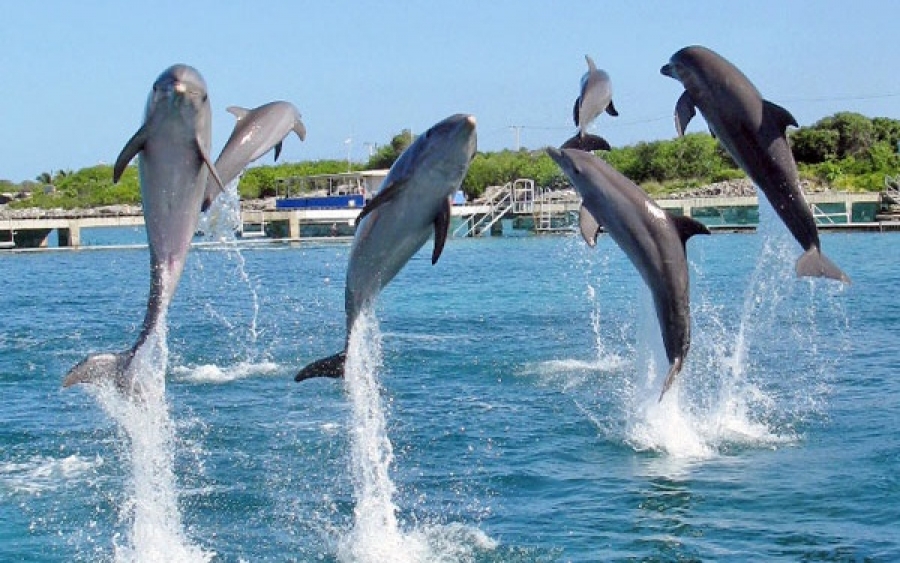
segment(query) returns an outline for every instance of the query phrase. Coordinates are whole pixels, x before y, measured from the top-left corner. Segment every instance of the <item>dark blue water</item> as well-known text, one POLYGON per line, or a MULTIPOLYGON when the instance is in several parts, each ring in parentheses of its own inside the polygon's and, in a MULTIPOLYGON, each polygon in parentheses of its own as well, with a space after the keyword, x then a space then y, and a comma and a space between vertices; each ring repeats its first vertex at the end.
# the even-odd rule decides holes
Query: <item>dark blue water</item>
MULTIPOLYGON (((188 544, 213 561, 338 561, 361 559, 500 562, 629 560, 778 561, 900 561, 900 393, 896 267, 900 262, 900 238, 890 234, 824 234, 823 248, 855 281, 850 287, 792 276, 797 245, 780 234, 698 236, 689 242, 692 282, 693 347, 671 397, 656 403, 665 361, 648 294, 627 259, 606 237, 592 251, 575 237, 450 240, 437 266, 430 266, 430 247, 418 254, 382 295, 371 330, 375 394, 366 400, 380 408, 391 457, 385 461, 394 529, 364 530, 361 521, 386 507, 358 482, 365 455, 350 442, 361 423, 346 384, 331 379, 293 383, 292 375, 307 362, 336 352, 344 343, 343 282, 349 246, 313 244, 246 249, 239 255, 225 247, 193 250, 169 315, 167 402, 174 429, 172 490, 180 512, 179 530, 188 544)), ((87 354, 130 347, 139 332, 149 285, 146 249, 0 254, 0 423, 0 561, 167 560, 165 539, 145 553, 131 551, 134 504, 141 501, 132 480, 134 439, 88 388, 60 389, 63 375, 87 354)))

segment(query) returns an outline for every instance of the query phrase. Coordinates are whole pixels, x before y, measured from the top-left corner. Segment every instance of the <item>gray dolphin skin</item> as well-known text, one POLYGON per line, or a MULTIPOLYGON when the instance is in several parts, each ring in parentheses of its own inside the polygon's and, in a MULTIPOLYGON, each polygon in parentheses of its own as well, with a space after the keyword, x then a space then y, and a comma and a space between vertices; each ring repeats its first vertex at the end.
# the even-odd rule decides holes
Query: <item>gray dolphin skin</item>
MULTIPOLYGON (((250 110, 236 106, 231 106, 226 109, 236 117, 235 127, 215 163, 215 167, 222 181, 222 185, 226 186, 238 176, 247 165, 261 157, 274 147, 275 151, 274 158, 276 162, 281 152, 283 139, 292 131, 304 142, 306 135, 306 129, 301 119, 300 113, 294 105, 285 101, 274 101, 250 110)), ((217 182, 210 178, 207 183, 201 211, 206 211, 222 190, 217 182)))
MULTIPOLYGON (((447 238, 450 222, 450 198, 460 187, 476 150, 476 120, 472 115, 456 114, 438 123, 416 139, 401 155, 391 168, 378 193, 363 209, 358 218, 356 232, 351 248, 345 286, 345 306, 347 339, 360 312, 373 303, 382 290, 434 233, 434 246, 431 260, 434 265, 440 256, 447 238)), ((306 366, 296 375, 295 380, 300 381, 314 377, 343 377, 346 346, 344 351, 306 366)))
POLYGON ((624 251, 638 271, 651 292, 668 360, 670 365, 660 396, 660 401, 681 369, 690 345, 689 281, 685 243, 694 234, 709 234, 707 227, 691 218, 671 215, 658 206, 642 189, 599 157, 581 150, 548 148, 547 152, 569 178, 581 196, 583 201, 580 213, 580 231, 586 242, 594 247, 601 226, 624 251))
POLYGON ((146 106, 144 123, 121 151, 114 166, 114 181, 118 181, 130 161, 137 155, 142 202, 150 253, 151 281, 148 303, 141 333, 133 347, 124 353, 91 355, 73 368, 64 379, 63 386, 112 378, 119 390, 127 394, 140 393, 135 387, 129 368, 135 353, 165 319, 168 306, 178 284, 189 248, 198 223, 200 206, 208 176, 218 177, 209 157, 211 134, 211 117, 206 85, 200 74, 190 66, 174 65, 163 72, 155 81, 146 106))
POLYGON ((785 133, 788 125, 798 126, 796 120, 786 109, 762 98, 760 92, 737 67, 710 49, 700 46, 690 46, 677 51, 660 72, 681 82, 686 90, 676 103, 675 120, 678 134, 682 135, 696 108, 700 109, 712 133, 765 195, 781 219, 805 252, 797 261, 796 270, 798 276, 826 277, 849 283, 849 277, 822 253, 815 220, 800 188, 798 173, 785 133))
POLYGON ((581 78, 580 94, 575 101, 573 109, 573 117, 574 123, 579 129, 575 136, 565 142, 562 148, 576 148, 582 150, 610 150, 610 144, 600 136, 587 134, 587 127, 601 114, 605 111, 612 116, 619 116, 612 101, 611 82, 609 76, 604 70, 598 69, 590 56, 584 55, 589 69, 581 78))

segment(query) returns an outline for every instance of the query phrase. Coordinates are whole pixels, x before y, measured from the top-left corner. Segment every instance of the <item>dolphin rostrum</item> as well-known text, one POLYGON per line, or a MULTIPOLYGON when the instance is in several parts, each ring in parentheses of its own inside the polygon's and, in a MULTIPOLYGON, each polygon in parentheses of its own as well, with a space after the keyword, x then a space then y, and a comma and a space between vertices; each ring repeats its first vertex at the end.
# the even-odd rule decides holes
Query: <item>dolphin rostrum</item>
MULTIPOLYGON (((274 157, 276 162, 281 152, 283 139, 293 130, 302 142, 306 136, 306 130, 299 112, 293 104, 283 101, 274 101, 250 110, 232 105, 226 109, 236 117, 235 127, 215 163, 215 167, 221 178, 222 185, 226 186, 238 176, 248 164, 258 159, 274 147, 275 151, 274 157)), ((222 190, 211 177, 208 182, 201 210, 206 211, 222 190)))
POLYGON ((573 109, 573 117, 574 123, 579 129, 575 136, 566 141, 562 148, 575 148, 588 151, 597 150, 611 150, 608 142, 600 136, 588 134, 587 127, 604 111, 612 116, 619 116, 612 101, 611 82, 609 76, 604 70, 598 69, 590 56, 584 55, 588 66, 588 71, 582 76, 580 86, 580 93, 575 101, 573 109))
POLYGON ((710 49, 700 46, 690 46, 677 51, 660 72, 681 82, 686 90, 676 103, 675 121, 678 134, 682 135, 696 108, 700 109, 712 133, 765 195, 793 236, 805 251, 795 265, 798 276, 829 277, 849 284, 849 277, 823 255, 814 217, 800 187, 797 168, 785 134, 788 125, 797 126, 796 119, 784 108, 762 98, 760 92, 737 67, 710 49))
POLYGON ((126 393, 139 393, 129 368, 136 352, 159 326, 164 326, 168 306, 175 291, 183 269, 187 253, 198 222, 200 206, 209 174, 220 181, 209 156, 211 137, 211 117, 206 85, 200 74, 192 67, 178 64, 166 69, 155 81, 147 102, 143 124, 121 151, 114 166, 114 182, 118 181, 130 161, 137 155, 143 209, 149 246, 151 266, 151 283, 147 308, 140 335, 131 350, 114 354, 106 353, 91 355, 73 368, 64 379, 63 386, 112 378, 120 390, 126 393))
MULTIPOLYGON (((372 304, 382 290, 434 233, 434 245, 431 260, 434 265, 440 256, 447 238, 450 222, 450 198, 460 187, 476 149, 476 120, 472 115, 456 114, 443 120, 418 137, 401 155, 391 168, 378 193, 363 209, 358 218, 356 232, 351 248, 345 286, 345 307, 347 340, 361 311, 372 304)), ((343 377, 346 354, 346 340, 344 351, 306 366, 295 377, 296 382, 318 376, 343 377)))
POLYGON ((600 158, 581 150, 548 148, 547 152, 569 178, 581 196, 580 225, 581 234, 590 246, 594 246, 600 228, 604 228, 630 259, 651 291, 667 357, 670 365, 660 396, 660 401, 680 371, 690 345, 689 279, 685 243, 694 234, 709 234, 707 227, 692 218, 672 215, 662 209, 639 187, 600 158))

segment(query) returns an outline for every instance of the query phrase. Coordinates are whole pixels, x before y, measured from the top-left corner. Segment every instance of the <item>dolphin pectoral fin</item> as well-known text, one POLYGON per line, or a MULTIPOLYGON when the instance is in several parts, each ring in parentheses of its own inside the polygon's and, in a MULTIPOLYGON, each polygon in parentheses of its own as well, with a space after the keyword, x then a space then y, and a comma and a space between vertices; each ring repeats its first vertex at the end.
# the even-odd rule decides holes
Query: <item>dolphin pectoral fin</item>
POLYGON ((346 357, 346 350, 342 352, 314 362, 303 368, 294 378, 297 382, 312 378, 319 377, 342 378, 344 375, 344 369, 346 357))
POLYGON ((196 142, 196 146, 201 159, 207 167, 211 176, 214 178, 220 189, 224 192, 225 190, 225 186, 207 152, 204 148, 202 143, 197 138, 196 142))
POLYGON ((789 111, 781 106, 765 99, 763 103, 766 116, 778 125, 779 130, 784 131, 789 126, 799 127, 797 121, 789 111))
POLYGON ((799 258, 796 264, 796 272, 798 276, 823 277, 833 279, 849 285, 851 282, 850 278, 837 266, 824 255, 819 248, 812 246, 799 258))
POLYGON ((129 140, 123 148, 116 160, 113 173, 113 182, 117 183, 123 174, 125 169, 131 161, 139 152, 143 150, 145 142, 148 137, 148 127, 145 122, 129 140))
POLYGON ((601 228, 601 226, 592 213, 582 204, 579 211, 579 223, 581 235, 589 247, 595 247, 601 228))
POLYGON ((292 129, 295 133, 300 139, 301 141, 305 141, 306 135, 307 133, 305 125, 298 119, 297 119, 292 129))
POLYGON ((609 104, 606 109, 605 112, 611 116, 618 116, 619 114, 614 105, 612 100, 610 100, 609 104))
POLYGON ((675 125, 678 136, 683 136, 687 125, 696 113, 695 104, 689 93, 686 90, 679 98, 676 104, 675 111, 675 125))
POLYGON ((277 161, 280 155, 282 148, 282 142, 280 141, 275 145, 274 150, 274 161, 277 161))
POLYGON ((63 381, 63 387, 68 387, 81 383, 95 383, 105 381, 110 381, 121 387, 128 364, 132 356, 132 351, 118 353, 105 353, 91 355, 79 363, 68 372, 63 381))
POLYGON ((709 235, 710 232, 707 226, 700 222, 690 217, 672 215, 666 212, 673 222, 680 237, 683 244, 685 244, 690 237, 699 234, 709 235))
POLYGON ((359 215, 357 217, 356 222, 357 226, 363 218, 383 204, 392 200, 400 191, 403 185, 406 185, 402 182, 391 182, 390 184, 383 186, 376 196, 369 201, 364 207, 359 215))
POLYGON ((580 96, 575 99, 573 110, 573 119, 575 127, 579 126, 580 116, 580 112, 581 98, 580 96))
POLYGON ((226 112, 227 111, 235 116, 237 121, 239 121, 249 114, 249 110, 238 106, 230 106, 226 108, 226 112))
POLYGON ((449 230, 451 215, 451 211, 450 198, 444 200, 442 207, 435 219, 434 226, 434 246, 432 256, 432 265, 436 264, 441 254, 447 239, 449 230))
POLYGON ((673 360, 664 382, 662 390, 659 397, 659 402, 661 402, 665 394, 671 388, 676 376, 680 373, 683 363, 683 358, 679 357, 673 360))

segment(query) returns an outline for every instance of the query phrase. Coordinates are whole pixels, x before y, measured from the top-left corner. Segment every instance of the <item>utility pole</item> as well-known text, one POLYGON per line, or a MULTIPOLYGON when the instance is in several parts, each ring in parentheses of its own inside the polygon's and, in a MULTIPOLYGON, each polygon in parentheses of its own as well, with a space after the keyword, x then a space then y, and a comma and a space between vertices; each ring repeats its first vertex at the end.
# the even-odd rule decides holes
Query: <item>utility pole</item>
POLYGON ((515 145, 515 151, 519 151, 521 147, 520 139, 522 126, 520 125, 513 125, 508 128, 514 131, 515 145))
POLYGON ((352 142, 352 137, 348 137, 344 142, 347 146, 347 157, 348 173, 352 171, 351 166, 351 158, 352 146, 353 140, 352 142))

